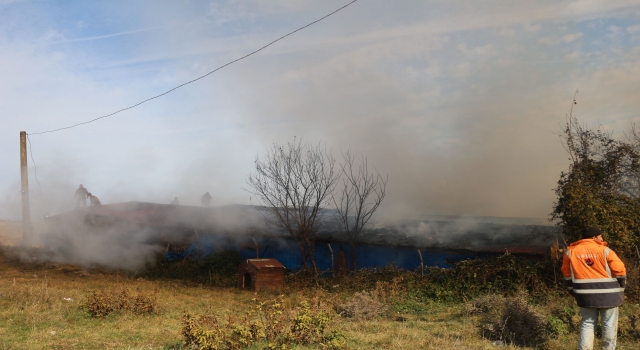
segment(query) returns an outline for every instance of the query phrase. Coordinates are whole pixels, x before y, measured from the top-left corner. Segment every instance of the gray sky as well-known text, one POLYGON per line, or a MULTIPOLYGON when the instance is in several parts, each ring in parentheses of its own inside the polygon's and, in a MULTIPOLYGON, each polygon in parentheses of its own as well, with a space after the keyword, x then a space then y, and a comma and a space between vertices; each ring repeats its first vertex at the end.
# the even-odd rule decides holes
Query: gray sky
MULTIPOLYGON (((133 200, 169 203, 176 195, 183 204, 199 204, 200 195, 209 190, 215 205, 250 203, 245 183, 256 155, 261 155, 272 142, 285 143, 296 137, 326 144, 337 157, 345 147, 368 156, 370 163, 389 176, 388 195, 380 210, 380 219, 420 218, 424 215, 473 215, 519 217, 547 217, 554 200, 553 188, 569 161, 556 135, 571 104, 574 91, 579 88, 577 116, 589 126, 602 125, 619 137, 638 119, 640 80, 640 1, 404 1, 360 0, 341 12, 211 76, 129 111, 74 129, 30 137, 41 189, 37 186, 30 158, 30 181, 34 216, 68 210, 73 207, 73 192, 80 182, 105 203, 133 200)), ((0 219, 19 218, 19 131, 37 132, 86 121, 136 103, 210 71, 348 3, 336 0, 222 1, 161 1, 57 2, 0 0, 0 219)))

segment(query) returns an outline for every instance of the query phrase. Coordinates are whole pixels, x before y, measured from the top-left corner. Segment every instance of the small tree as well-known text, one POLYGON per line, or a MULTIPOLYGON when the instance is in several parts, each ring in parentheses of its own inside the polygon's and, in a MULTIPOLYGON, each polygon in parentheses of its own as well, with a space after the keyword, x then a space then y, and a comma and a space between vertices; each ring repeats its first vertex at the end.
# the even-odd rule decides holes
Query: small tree
POLYGON ((341 164, 342 176, 342 185, 339 189, 339 198, 332 196, 334 207, 336 210, 340 232, 345 235, 351 248, 351 255, 354 272, 357 270, 357 264, 356 243, 362 231, 373 215, 381 203, 385 196, 386 190, 387 179, 382 177, 377 170, 369 171, 367 158, 363 156, 359 158, 355 157, 350 149, 343 153, 343 159, 345 161, 341 164))
POLYGON ((266 153, 263 159, 256 157, 255 164, 255 173, 250 174, 247 183, 251 187, 251 191, 271 216, 266 216, 269 223, 274 223, 286 230, 298 245, 301 251, 304 267, 307 268, 307 259, 311 264, 314 274, 317 275, 317 269, 314 257, 315 241, 324 213, 323 209, 328 203, 339 176, 334 169, 335 161, 333 157, 318 145, 303 144, 302 140, 296 141, 294 137, 294 141, 283 147, 275 143, 266 153))
POLYGON ((607 240, 615 247, 623 251, 628 250, 634 245, 640 243, 640 203, 634 195, 636 190, 634 177, 640 169, 640 156, 636 148, 631 144, 613 139, 610 134, 599 129, 595 131, 590 130, 579 124, 576 118, 570 112, 564 129, 561 134, 562 142, 570 157, 571 163, 567 172, 562 172, 555 191, 557 196, 551 216, 552 220, 559 220, 558 224, 567 238, 574 240, 580 239, 580 230, 586 226, 596 225, 602 229, 607 240))

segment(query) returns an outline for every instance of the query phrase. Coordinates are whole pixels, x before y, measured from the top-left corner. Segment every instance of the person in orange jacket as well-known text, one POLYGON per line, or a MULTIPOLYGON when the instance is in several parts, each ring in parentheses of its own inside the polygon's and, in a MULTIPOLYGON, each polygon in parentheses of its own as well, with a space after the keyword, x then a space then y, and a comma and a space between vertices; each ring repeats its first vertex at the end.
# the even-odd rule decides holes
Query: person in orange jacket
POLYGON ((567 249, 563 258, 562 271, 569 293, 575 298, 580 309, 582 319, 580 329, 579 350, 592 350, 595 333, 595 326, 600 315, 602 326, 602 348, 607 350, 615 349, 617 340, 618 308, 622 303, 624 298, 624 288, 626 280, 626 270, 624 265, 613 250, 607 247, 607 243, 603 239, 601 230, 596 227, 587 227, 582 230, 582 239, 571 244, 567 249))

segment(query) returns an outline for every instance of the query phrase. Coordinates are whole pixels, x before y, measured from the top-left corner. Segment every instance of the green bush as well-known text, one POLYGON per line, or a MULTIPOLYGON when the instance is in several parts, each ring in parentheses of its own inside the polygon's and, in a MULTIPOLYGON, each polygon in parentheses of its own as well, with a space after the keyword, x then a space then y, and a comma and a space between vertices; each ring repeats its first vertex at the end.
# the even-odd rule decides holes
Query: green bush
POLYGON ((551 316, 548 321, 548 330, 550 334, 551 335, 555 337, 561 336, 566 334, 569 333, 569 328, 562 319, 559 318, 554 316, 551 316))
MULTIPOLYGON (((556 319, 563 323, 566 328, 567 332, 576 332, 579 328, 579 323, 574 321, 574 317, 578 312, 577 306, 575 306, 573 300, 571 305, 566 305, 560 308, 555 308, 551 310, 551 318, 556 319)), ((557 332, 551 332, 558 335, 564 334, 557 332)))
MULTIPOLYGON (((587 226, 597 226, 602 229, 604 238, 618 254, 632 256, 636 245, 640 244, 640 191, 635 183, 640 172, 640 138, 626 141, 614 140, 611 134, 600 128, 596 130, 589 130, 574 117, 570 115, 561 136, 571 161, 567 170, 561 173, 555 191, 557 198, 553 206, 552 219, 556 220, 567 240, 574 241, 581 238, 581 230, 587 226)), ((638 136, 634 128, 630 135, 638 136)))

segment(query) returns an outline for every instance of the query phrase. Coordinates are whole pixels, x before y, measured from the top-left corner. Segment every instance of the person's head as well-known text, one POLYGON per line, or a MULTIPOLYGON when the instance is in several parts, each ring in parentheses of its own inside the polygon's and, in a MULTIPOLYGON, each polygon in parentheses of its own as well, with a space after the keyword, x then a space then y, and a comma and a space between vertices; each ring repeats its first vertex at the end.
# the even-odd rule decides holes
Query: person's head
POLYGON ((79 188, 83 188, 83 184, 81 184, 80 183, 79 188))
POLYGON ((584 228, 581 232, 581 235, 583 239, 594 239, 599 241, 603 241, 602 232, 598 227, 594 226, 589 226, 584 228))

